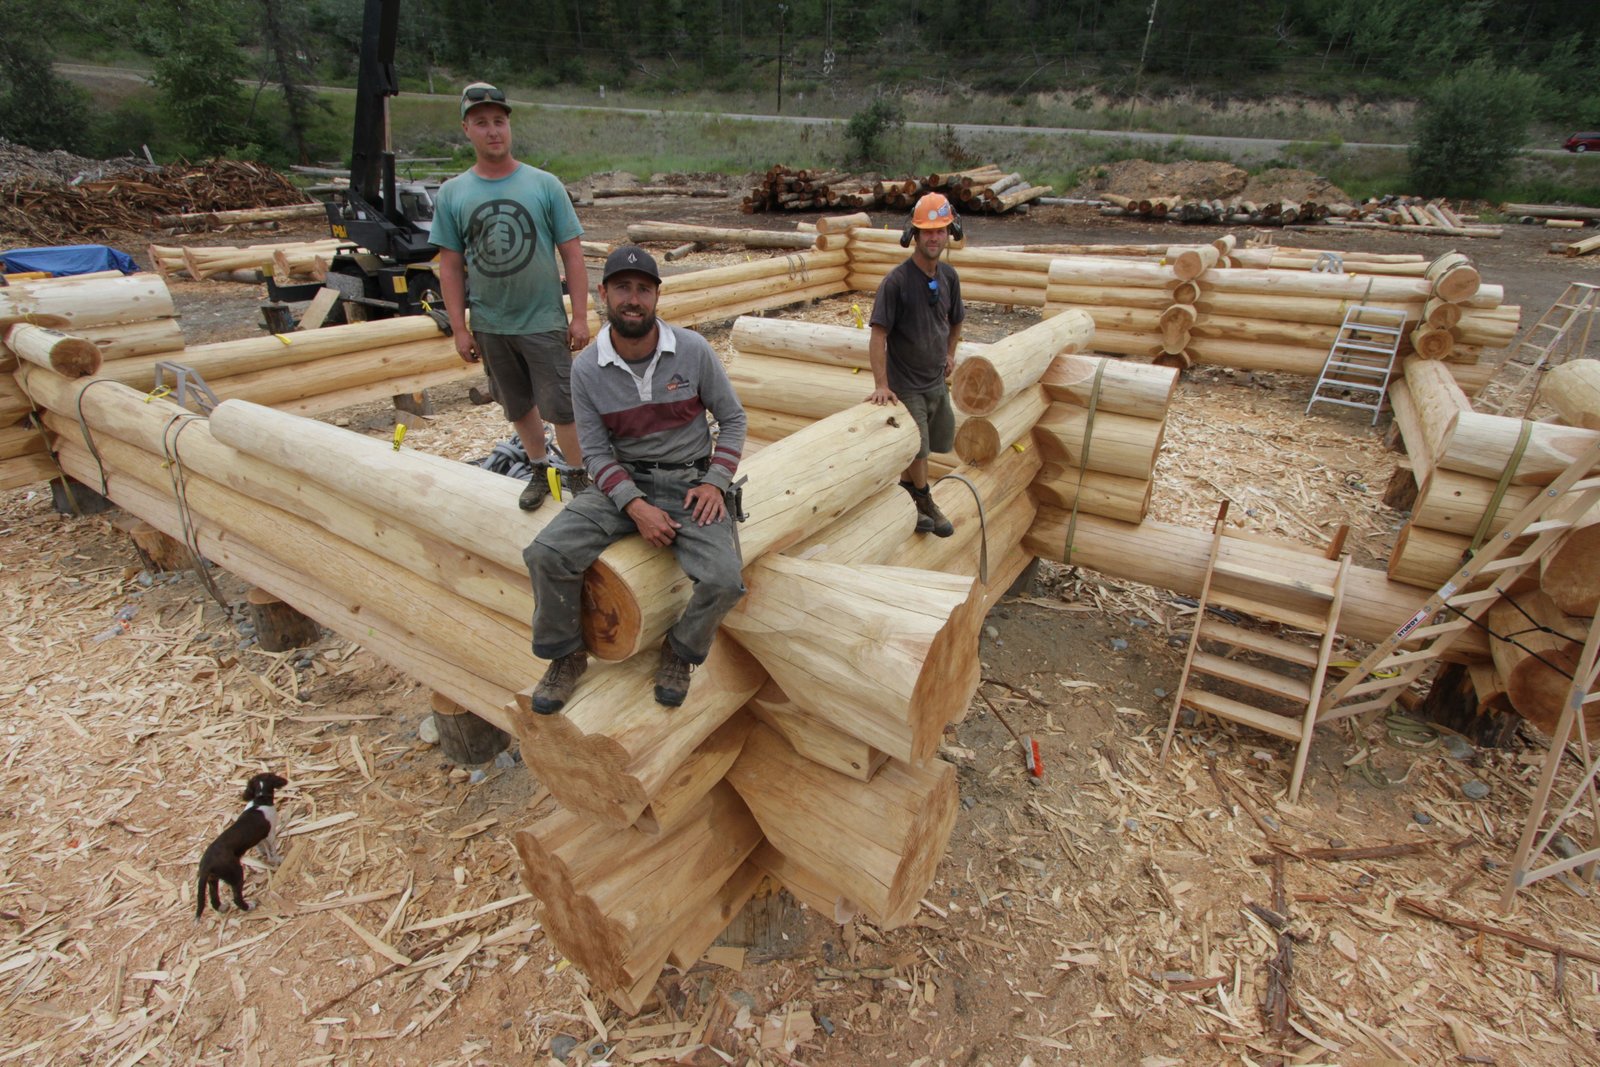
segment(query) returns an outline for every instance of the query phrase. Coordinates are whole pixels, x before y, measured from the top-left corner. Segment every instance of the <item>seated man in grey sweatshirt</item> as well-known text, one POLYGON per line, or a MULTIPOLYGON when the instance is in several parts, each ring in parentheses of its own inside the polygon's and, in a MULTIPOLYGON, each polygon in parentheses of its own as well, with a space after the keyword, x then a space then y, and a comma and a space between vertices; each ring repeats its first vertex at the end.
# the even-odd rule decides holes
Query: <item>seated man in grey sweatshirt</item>
POLYGON ((660 275, 653 257, 637 246, 623 246, 609 255, 598 291, 609 323, 573 361, 571 381, 576 425, 590 486, 573 498, 523 552, 534 585, 533 652, 550 663, 532 698, 534 711, 554 715, 570 699, 589 662, 580 632, 581 576, 610 544, 633 532, 657 547, 669 546, 695 587, 689 604, 663 641, 655 683, 656 701, 675 708, 686 699, 692 666, 705 662, 719 622, 744 594, 738 543, 725 498, 736 472, 746 437, 746 415, 718 359, 704 338, 656 319, 660 275), (719 430, 714 443, 706 412, 715 419, 719 430))

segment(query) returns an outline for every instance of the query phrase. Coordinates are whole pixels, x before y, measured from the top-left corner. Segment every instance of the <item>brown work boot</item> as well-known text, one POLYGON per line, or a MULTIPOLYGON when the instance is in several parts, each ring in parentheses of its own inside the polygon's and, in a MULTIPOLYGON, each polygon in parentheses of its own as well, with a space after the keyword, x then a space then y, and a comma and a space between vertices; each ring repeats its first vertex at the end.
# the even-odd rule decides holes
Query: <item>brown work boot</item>
POLYGON ((533 464, 533 474, 528 484, 520 494, 518 502, 520 509, 526 511, 536 510, 550 494, 547 476, 548 465, 544 463, 533 464))
POLYGON ((590 483, 586 470, 581 467, 568 468, 565 479, 565 490, 568 496, 575 496, 586 488, 590 483))
POLYGON ((662 644, 659 662, 655 677, 655 697, 658 703, 670 707, 682 706, 687 696, 693 665, 678 655, 667 637, 662 644))
MULTIPOLYGON (((932 518, 923 513, 919 504, 916 517, 916 533, 928 533, 933 532, 934 527, 932 518)), ((915 503, 918 499, 916 487, 911 481, 903 479, 898 483, 911 497, 915 503)))
POLYGON ((942 512, 932 498, 930 488, 925 487, 919 490, 912 490, 918 513, 918 532, 930 532, 939 537, 943 538, 952 536, 954 531, 953 523, 942 512), (924 530, 924 520, 928 529, 924 530))
POLYGON ((587 671, 588 655, 585 649, 579 650, 551 661, 545 674, 534 691, 531 703, 534 711, 540 714, 548 715, 557 713, 571 697, 581 676, 587 671))

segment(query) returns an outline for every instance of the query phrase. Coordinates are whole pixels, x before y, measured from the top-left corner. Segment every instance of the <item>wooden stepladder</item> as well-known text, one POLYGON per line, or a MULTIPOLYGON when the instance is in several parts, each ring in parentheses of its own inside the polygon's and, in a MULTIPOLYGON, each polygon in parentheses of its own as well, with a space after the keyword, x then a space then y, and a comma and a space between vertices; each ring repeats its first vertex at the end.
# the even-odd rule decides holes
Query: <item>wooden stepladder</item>
POLYGON ((1526 397, 1517 415, 1525 418, 1535 405, 1545 372, 1573 358, 1581 358, 1589 346, 1596 315, 1600 313, 1600 285, 1572 282, 1545 314, 1534 324, 1505 361, 1505 367, 1525 365, 1523 373, 1507 393, 1499 411, 1508 415, 1527 389, 1526 397))
POLYGON ((1600 442, 1598 438, 1590 447, 1480 548, 1417 612, 1341 680, 1322 695, 1317 712, 1319 723, 1386 707, 1485 614, 1502 593, 1559 547, 1580 518, 1600 497, 1600 442))
POLYGON ((1162 747, 1161 758, 1165 762, 1182 707, 1240 723, 1298 744, 1288 796, 1297 799, 1317 718, 1317 698, 1327 674, 1350 561, 1346 554, 1334 562, 1325 555, 1226 531, 1227 500, 1219 506, 1206 576, 1201 589, 1195 624, 1162 747), (1268 634, 1207 615, 1212 606, 1303 632, 1295 638, 1268 634), (1234 657, 1247 652, 1271 664, 1246 663, 1234 657), (1219 681, 1229 686, 1229 694, 1201 686, 1202 677, 1212 686, 1219 681))

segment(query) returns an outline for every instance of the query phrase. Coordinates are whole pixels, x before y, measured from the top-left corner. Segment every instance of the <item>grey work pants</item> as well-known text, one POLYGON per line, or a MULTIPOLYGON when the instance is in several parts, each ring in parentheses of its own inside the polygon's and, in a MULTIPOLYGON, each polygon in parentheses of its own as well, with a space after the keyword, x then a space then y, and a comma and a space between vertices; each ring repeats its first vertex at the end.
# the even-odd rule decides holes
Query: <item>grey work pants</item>
MULTIPOLYGON (((532 651, 546 661, 575 652, 583 646, 580 617, 582 574, 611 543, 638 531, 634 523, 599 489, 591 485, 574 497, 524 551, 536 601, 533 622, 532 651)), ((648 502, 662 509, 680 524, 671 547, 681 568, 694 584, 691 601, 667 635, 679 657, 693 664, 704 663, 721 620, 743 595, 742 564, 730 516, 702 528, 684 506, 685 494, 701 479, 701 472, 692 468, 683 470, 634 470, 633 478, 648 502)))

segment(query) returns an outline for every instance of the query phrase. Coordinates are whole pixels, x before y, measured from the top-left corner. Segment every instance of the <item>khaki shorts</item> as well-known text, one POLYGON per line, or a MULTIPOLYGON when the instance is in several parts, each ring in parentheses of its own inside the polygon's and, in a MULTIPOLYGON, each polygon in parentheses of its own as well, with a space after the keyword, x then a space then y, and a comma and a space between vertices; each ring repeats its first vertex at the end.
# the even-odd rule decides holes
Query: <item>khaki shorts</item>
POLYGON ((897 394, 920 430, 921 447, 916 459, 925 459, 932 453, 948 453, 953 447, 955 435, 955 421, 952 403, 948 387, 941 384, 936 390, 920 393, 897 394))
POLYGON ((509 421, 516 422, 537 406, 543 419, 560 426, 574 422, 570 382, 571 363, 566 330, 525 335, 510 335, 475 332, 473 336, 487 374, 493 382, 496 395, 509 421))

